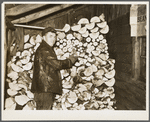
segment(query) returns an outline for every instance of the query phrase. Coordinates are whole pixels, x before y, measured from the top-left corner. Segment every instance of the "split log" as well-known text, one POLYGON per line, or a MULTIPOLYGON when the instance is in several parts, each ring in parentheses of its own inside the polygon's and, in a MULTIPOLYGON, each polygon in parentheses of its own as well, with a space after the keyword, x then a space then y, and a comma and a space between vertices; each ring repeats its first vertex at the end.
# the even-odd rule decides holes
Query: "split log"
POLYGON ((24 36, 24 43, 27 43, 30 37, 28 33, 27 35, 24 36))
POLYGON ((16 103, 22 106, 26 104, 30 99, 25 95, 18 95, 20 96, 15 96, 15 99, 16 103))
POLYGON ((104 83, 108 86, 113 86, 115 83, 115 79, 113 78, 109 80, 104 83))
POLYGON ((12 82, 8 84, 10 88, 10 89, 15 90, 17 91, 21 89, 18 84, 12 82))
POLYGON ((96 85, 96 87, 100 86, 106 81, 100 80, 95 80, 97 79, 93 80, 92 79, 92 83, 96 85))
POLYGON ((90 33, 94 33, 98 32, 99 28, 97 27, 93 28, 95 29, 89 30, 92 32, 90 33))
POLYGON ((104 21, 100 23, 97 23, 97 25, 99 28, 103 28, 108 24, 106 23, 108 22, 104 21))
POLYGON ((10 96, 15 96, 18 92, 16 90, 8 89, 7 90, 7 94, 10 96))
POLYGON ((77 24, 79 25, 75 25, 71 27, 72 31, 79 31, 81 28, 81 24, 77 24))
POLYGON ((75 103, 76 102, 78 98, 75 92, 71 92, 70 90, 69 97, 68 95, 67 100, 71 103, 75 103))
POLYGON ((87 30, 87 28, 86 27, 82 27, 78 32, 82 34, 84 34, 87 30))
POLYGON ((62 32, 63 30, 66 34, 70 29, 71 28, 69 24, 65 24, 65 25, 62 30, 62 32))
POLYGON ((99 34, 99 32, 95 32, 97 33, 90 33, 90 37, 93 39, 94 39, 98 38, 99 34))
POLYGON ((100 18, 96 16, 95 16, 93 17, 92 17, 90 21, 91 23, 94 22, 95 23, 100 22, 100 18))
POLYGON ((110 71, 105 74, 105 77, 109 79, 113 78, 115 75, 115 70, 114 69, 110 71))
POLYGON ((64 39, 66 35, 65 34, 64 32, 59 32, 57 37, 60 39, 64 39))
POLYGON ((92 23, 86 24, 85 27, 89 30, 93 29, 95 27, 95 23, 93 21, 92 23))
POLYGON ((15 102, 14 104, 10 106, 5 108, 5 110, 15 110, 16 109, 16 105, 17 105, 15 102))
POLYGON ((12 69, 16 72, 23 72, 24 70, 20 67, 16 65, 13 63, 11 65, 12 69))
POLYGON ((102 29, 101 28, 100 33, 105 34, 107 34, 109 31, 109 26, 107 25, 102 29))
POLYGON ((77 24, 89 24, 89 20, 86 18, 81 18, 78 22, 77 24))

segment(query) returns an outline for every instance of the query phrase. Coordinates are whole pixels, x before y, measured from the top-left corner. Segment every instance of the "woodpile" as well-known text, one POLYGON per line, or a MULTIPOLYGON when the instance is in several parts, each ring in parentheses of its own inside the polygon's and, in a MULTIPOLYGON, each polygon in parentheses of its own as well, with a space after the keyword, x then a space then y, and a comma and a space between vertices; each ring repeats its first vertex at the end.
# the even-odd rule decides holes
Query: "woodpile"
POLYGON ((113 87, 115 83, 115 72, 114 68, 115 60, 109 58, 108 47, 106 39, 106 35, 109 31, 109 27, 106 22, 102 13, 102 15, 93 17, 89 20, 85 18, 80 19, 77 24, 71 27, 67 23, 64 27, 61 32, 58 32, 58 35, 56 45, 54 49, 56 53, 59 60, 63 60, 69 57, 69 55, 74 55, 79 56, 78 60, 72 68, 68 70, 61 70, 63 89, 63 95, 57 95, 55 99, 56 99, 52 110, 110 110, 115 110, 115 95, 113 87))
MULTIPOLYGON (((53 107, 53 110, 115 110, 115 95, 113 87, 115 83, 114 75, 115 77, 115 72, 114 68, 115 60, 109 58, 108 47, 106 39, 106 35, 109 30, 109 28, 103 14, 102 15, 93 17, 89 20, 85 18, 80 19, 77 24, 78 25, 71 26, 67 23, 61 31, 57 32, 58 36, 57 37, 56 46, 54 49, 59 60, 63 60, 67 58, 71 55, 79 56, 78 60, 72 68, 65 70, 61 70, 62 82, 63 90, 62 88, 63 94, 61 95, 56 95, 55 100, 53 107)), ((22 106, 22 110, 34 110, 36 105, 34 101, 34 95, 30 92, 33 75, 33 67, 34 55, 36 50, 40 44, 42 37, 39 35, 30 37, 29 35, 24 35, 24 51, 18 51, 15 56, 13 56, 11 60, 7 65, 8 71, 6 80, 9 85, 9 89, 7 89, 7 93, 10 97, 5 100, 5 110, 15 110, 17 105, 22 106)), ((11 48, 15 48, 13 44, 11 48)))
MULTIPOLYGON (((19 106, 21 106, 22 110, 34 110, 35 108, 34 94, 30 91, 31 87, 32 80, 33 76, 33 64, 35 52, 39 45, 42 40, 42 37, 39 35, 30 37, 29 35, 25 35, 24 38, 24 50, 22 51, 17 50, 16 54, 10 59, 12 60, 8 62, 7 67, 8 70, 7 75, 6 82, 8 82, 9 89, 8 87, 7 92, 7 94, 11 97, 6 98, 5 103, 5 110, 14 110, 17 108, 17 104, 19 106)), ((14 45, 10 46, 13 48, 14 45)))

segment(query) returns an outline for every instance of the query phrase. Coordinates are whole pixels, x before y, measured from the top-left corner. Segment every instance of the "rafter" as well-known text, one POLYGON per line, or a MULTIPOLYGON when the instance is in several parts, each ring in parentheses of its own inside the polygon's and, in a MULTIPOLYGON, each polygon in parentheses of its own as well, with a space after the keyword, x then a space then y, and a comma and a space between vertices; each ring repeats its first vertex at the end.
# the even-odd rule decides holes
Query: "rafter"
POLYGON ((64 9, 70 7, 74 5, 75 4, 63 4, 61 5, 60 5, 50 8, 43 10, 39 12, 34 13, 26 16, 12 21, 12 23, 26 23, 40 18, 48 15, 53 13, 64 9))
POLYGON ((6 11, 6 16, 15 16, 28 12, 41 7, 45 6, 47 4, 21 4, 23 5, 19 5, 15 7, 11 8, 7 10, 6 11))

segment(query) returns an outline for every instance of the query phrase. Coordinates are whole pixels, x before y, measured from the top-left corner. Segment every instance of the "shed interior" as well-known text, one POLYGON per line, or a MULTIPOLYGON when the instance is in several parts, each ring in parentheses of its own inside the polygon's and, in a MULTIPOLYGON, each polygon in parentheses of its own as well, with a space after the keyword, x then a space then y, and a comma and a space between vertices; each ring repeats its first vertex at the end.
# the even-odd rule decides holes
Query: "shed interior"
MULTIPOLYGON (((117 104, 116 105, 118 110, 146 110, 146 36, 136 37, 131 37, 130 15, 130 11, 131 5, 129 4, 124 5, 122 4, 118 5, 110 4, 103 5, 105 4, 74 4, 70 5, 60 4, 36 4, 33 6, 29 4, 5 4, 5 14, 8 19, 14 24, 18 24, 35 26, 44 27, 48 27, 50 26, 58 29, 62 29, 66 23, 73 25, 77 23, 79 19, 84 18, 84 17, 89 19, 94 16, 98 16, 103 12, 105 16, 105 19, 108 23, 110 30, 106 37, 108 45, 108 50, 110 58, 116 59, 115 67, 116 73, 115 79, 116 77, 115 90, 117 104), (138 58, 135 56, 138 49, 138 58), (138 69, 135 67, 135 63, 137 63, 138 69), (29 7, 29 9, 25 9, 23 8, 29 7)), ((39 29, 24 28, 24 35, 28 34, 32 35, 41 33, 41 30, 39 29)), ((10 52, 5 48, 7 57, 6 62, 10 61, 10 52)), ((7 27, 9 26, 7 25, 6 37, 8 37, 6 40, 8 40, 10 31, 13 31, 7 27)), ((6 41, 6 44, 8 48, 10 42, 6 41)), ((5 84, 5 93, 8 86, 9 85, 5 84)), ((7 68, 6 71, 7 73, 7 68)))

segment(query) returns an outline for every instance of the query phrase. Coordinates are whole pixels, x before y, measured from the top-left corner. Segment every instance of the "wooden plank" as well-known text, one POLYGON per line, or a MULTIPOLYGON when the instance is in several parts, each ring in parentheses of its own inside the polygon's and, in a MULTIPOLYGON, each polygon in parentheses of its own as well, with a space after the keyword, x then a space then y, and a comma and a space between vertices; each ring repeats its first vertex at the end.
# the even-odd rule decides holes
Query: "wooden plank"
POLYGON ((135 81, 139 79, 140 73, 140 38, 134 37, 132 39, 132 47, 133 51, 131 52, 133 52, 132 57, 132 75, 134 81, 135 79, 135 81))
MULTIPOLYGON (((132 103, 134 102, 125 98, 123 99, 119 99, 118 101, 119 105, 120 103, 125 106, 128 110, 143 110, 144 109, 143 105, 139 106, 134 103, 132 103)), ((120 96, 119 95, 119 97, 120 97, 120 96)))
POLYGON ((131 101, 136 105, 140 107, 140 109, 145 109, 146 103, 146 98, 145 100, 146 96, 145 98, 146 91, 139 88, 138 86, 139 82, 135 84, 135 81, 134 83, 132 82, 133 83, 125 82, 116 82, 115 87, 115 89, 116 99, 120 100, 118 99, 123 98, 130 100, 131 101), (119 95, 120 97, 117 96, 119 95))
POLYGON ((19 27, 28 28, 33 29, 37 29, 41 30, 45 29, 45 27, 41 27, 35 26, 26 25, 14 24, 14 26, 19 27))
POLYGON ((64 15, 58 18, 54 19, 55 28, 57 28, 61 29, 66 25, 64 24, 68 23, 68 14, 67 14, 65 15, 64 15))
POLYGON ((130 44, 119 44, 115 45, 117 46, 117 52, 121 53, 130 54, 132 53, 132 45, 130 44))
POLYGON ((117 56, 116 61, 124 63, 131 64, 132 62, 132 54, 124 54, 117 52, 118 53, 117 56))
POLYGON ((131 75, 127 73, 119 71, 116 70, 116 76, 115 77, 117 80, 126 82, 131 80, 131 75))
MULTIPOLYGON (((133 103, 139 107, 144 108, 143 101, 140 100, 140 96, 139 99, 136 98, 134 92, 133 94, 131 90, 130 92, 131 86, 130 88, 126 90, 122 90, 121 88, 117 88, 117 93, 121 96, 125 98, 123 99, 126 99, 133 103)), ((131 85, 130 83, 129 85, 131 85)), ((127 85, 128 85, 128 84, 127 83, 127 85)))
POLYGON ((73 10, 73 11, 70 15, 69 17, 68 15, 70 23, 71 26, 75 24, 77 24, 77 23, 81 18, 85 18, 90 19, 91 17, 92 12, 91 8, 93 7, 89 5, 84 5, 78 8, 73 10), (91 11, 89 11, 90 9, 91 11))
POLYGON ((7 33, 8 33, 8 38, 7 36, 8 40, 7 38, 7 46, 9 51, 11 45, 12 39, 12 30, 9 29, 7 33))
POLYGON ((141 63, 140 69, 141 67, 140 75, 140 79, 145 82, 146 82, 146 58, 142 57, 140 59, 140 65, 141 63))
POLYGON ((61 10, 72 6, 75 4, 63 4, 58 6, 57 6, 44 10, 43 10, 39 12, 34 13, 26 16, 19 19, 13 20, 12 23, 26 23, 40 18, 48 15, 61 10))
POLYGON ((47 4, 21 4, 23 5, 19 5, 15 7, 11 8, 7 10, 6 11, 6 16, 16 16, 30 11, 44 6, 47 4))
POLYGON ((126 34, 124 34, 119 37, 120 41, 119 43, 122 44, 131 44, 132 42, 130 33, 126 34))
POLYGON ((132 70, 131 65, 132 64, 120 63, 119 62, 115 65, 115 69, 118 71, 122 71, 122 72, 131 74, 131 68, 132 70))
MULTIPOLYGON (((1 25, 5 25, 3 26, 4 28, 3 32, 4 30, 4 44, 2 44, 2 47, 1 45, 3 52, 4 50, 4 58, 3 56, 1 60, 2 62, 2 66, 3 70, 2 73, 3 71, 2 78, 2 82, 4 83, 0 84, 4 86, 1 86, 5 89, 4 90, 2 93, 3 99, 2 97, 3 101, 2 103, 4 103, 2 107, 4 111, 5 100, 4 102, 5 98, 6 100, 6 95, 7 91, 6 88, 8 85, 8 84, 5 79, 6 79, 7 67, 7 59, 8 61, 7 56, 8 58, 7 54, 8 56, 7 49, 7 45, 8 37, 7 39, 8 33, 9 32, 5 30, 7 30, 6 27, 6 23, 5 22, 1 25)), ((3 42, 2 40, 1 43, 3 42)))
POLYGON ((129 24, 125 25, 122 26, 122 32, 121 30, 122 33, 121 34, 123 35, 132 33, 130 32, 131 30, 131 28, 129 24))
POLYGON ((23 51, 24 49, 24 28, 20 27, 16 29, 18 29, 17 37, 18 36, 19 41, 19 45, 18 50, 23 51))

